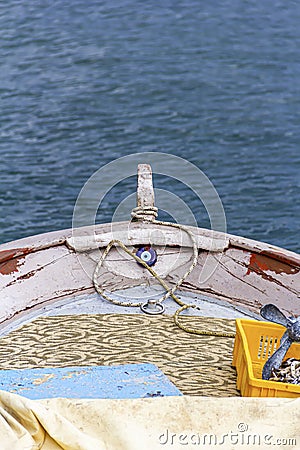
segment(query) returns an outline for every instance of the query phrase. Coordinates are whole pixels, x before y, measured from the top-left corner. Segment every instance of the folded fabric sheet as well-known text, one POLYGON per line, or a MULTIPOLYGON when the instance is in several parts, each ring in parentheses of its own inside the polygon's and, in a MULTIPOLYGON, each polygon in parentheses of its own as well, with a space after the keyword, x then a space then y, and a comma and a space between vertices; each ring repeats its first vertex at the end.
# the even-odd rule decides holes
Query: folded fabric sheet
POLYGON ((116 399, 69 399, 63 398, 40 400, 32 400, 0 390, 0 450, 103 450, 137 450, 215 448, 221 449, 244 448, 254 449, 275 448, 300 448, 300 399, 259 398, 222 398, 186 396, 114 400, 116 399))

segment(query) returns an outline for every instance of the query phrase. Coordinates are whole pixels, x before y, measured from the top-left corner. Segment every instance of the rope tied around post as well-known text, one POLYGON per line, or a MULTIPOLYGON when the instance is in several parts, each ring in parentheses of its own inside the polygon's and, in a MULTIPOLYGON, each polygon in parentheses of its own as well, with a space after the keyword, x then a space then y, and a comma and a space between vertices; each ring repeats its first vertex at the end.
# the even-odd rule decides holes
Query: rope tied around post
POLYGON ((133 209, 131 213, 131 217, 134 221, 135 220, 146 222, 155 222, 156 219, 158 215, 158 208, 154 206, 138 206, 134 208, 133 209))
POLYGON ((100 257, 93 274, 93 284, 96 291, 104 298, 113 304, 126 307, 140 307, 143 302, 121 302, 112 298, 105 293, 98 281, 101 268, 108 254, 113 246, 118 246, 142 266, 149 271, 152 276, 159 282, 166 292, 157 302, 160 304, 170 296, 179 306, 174 316, 174 321, 177 326, 186 332, 201 335, 220 336, 234 338, 236 334, 227 332, 221 332, 210 330, 200 330, 188 327, 182 324, 179 320, 179 314, 183 311, 189 308, 201 309, 196 305, 189 305, 183 302, 175 293, 196 266, 198 261, 198 247, 195 237, 191 231, 183 225, 169 222, 165 222, 157 220, 158 212, 158 208, 154 206, 154 191, 152 183, 152 171, 150 165, 146 164, 139 164, 138 169, 137 207, 132 210, 131 214, 132 220, 147 223, 152 223, 164 227, 173 227, 187 233, 192 243, 193 253, 192 261, 189 268, 177 282, 173 288, 169 287, 165 281, 158 275, 156 271, 143 260, 129 249, 119 240, 115 239, 111 240, 100 257))

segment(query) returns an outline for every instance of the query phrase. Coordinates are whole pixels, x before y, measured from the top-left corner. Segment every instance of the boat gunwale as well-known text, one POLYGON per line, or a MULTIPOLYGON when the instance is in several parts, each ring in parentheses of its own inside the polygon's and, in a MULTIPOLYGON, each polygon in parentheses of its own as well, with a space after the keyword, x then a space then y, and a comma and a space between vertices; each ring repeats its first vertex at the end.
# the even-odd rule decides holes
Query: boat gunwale
MULTIPOLYGON (((203 236, 212 239, 229 240, 229 245, 223 251, 229 248, 233 248, 250 251, 257 254, 262 254, 273 259, 290 265, 300 269, 300 255, 290 250, 267 243, 227 233, 223 233, 218 231, 184 225, 188 230, 199 236, 203 236)), ((73 236, 74 230, 72 228, 43 233, 0 244, 0 264, 8 261, 14 258, 25 256, 32 253, 53 247, 65 245, 70 249, 67 244, 67 240, 73 236)), ((77 228, 75 232, 81 231, 83 236, 93 235, 94 234, 98 237, 107 233, 114 227, 118 232, 119 228, 127 230, 129 225, 136 229, 146 229, 147 227, 151 229, 161 229, 159 225, 149 223, 149 224, 133 223, 129 221, 116 222, 100 224, 92 226, 77 228)), ((107 243, 99 241, 99 248, 107 247, 107 243)))

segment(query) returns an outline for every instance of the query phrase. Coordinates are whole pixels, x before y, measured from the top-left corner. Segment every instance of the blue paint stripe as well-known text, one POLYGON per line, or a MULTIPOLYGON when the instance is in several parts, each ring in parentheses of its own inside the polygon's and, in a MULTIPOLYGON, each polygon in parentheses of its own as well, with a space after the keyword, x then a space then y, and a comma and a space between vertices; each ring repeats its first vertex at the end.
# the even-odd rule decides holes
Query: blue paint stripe
POLYGON ((109 398, 113 399, 150 397, 161 396, 175 396, 182 395, 173 383, 153 364, 128 364, 116 366, 98 366, 55 368, 27 369, 17 370, 0 370, 0 389, 19 394, 31 399, 54 398, 58 397, 73 398, 109 398))

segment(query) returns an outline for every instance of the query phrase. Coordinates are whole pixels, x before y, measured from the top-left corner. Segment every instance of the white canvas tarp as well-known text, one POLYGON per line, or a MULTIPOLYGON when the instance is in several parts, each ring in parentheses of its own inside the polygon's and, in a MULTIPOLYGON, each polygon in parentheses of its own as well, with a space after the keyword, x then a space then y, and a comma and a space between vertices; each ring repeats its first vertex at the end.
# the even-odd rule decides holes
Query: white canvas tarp
POLYGON ((257 449, 282 448, 295 449, 300 448, 300 399, 273 399, 193 397, 169 397, 121 400, 102 400, 66 399, 32 400, 0 390, 0 450, 55 450, 59 449, 72 450, 122 450, 193 449, 197 448, 206 449, 257 449))

